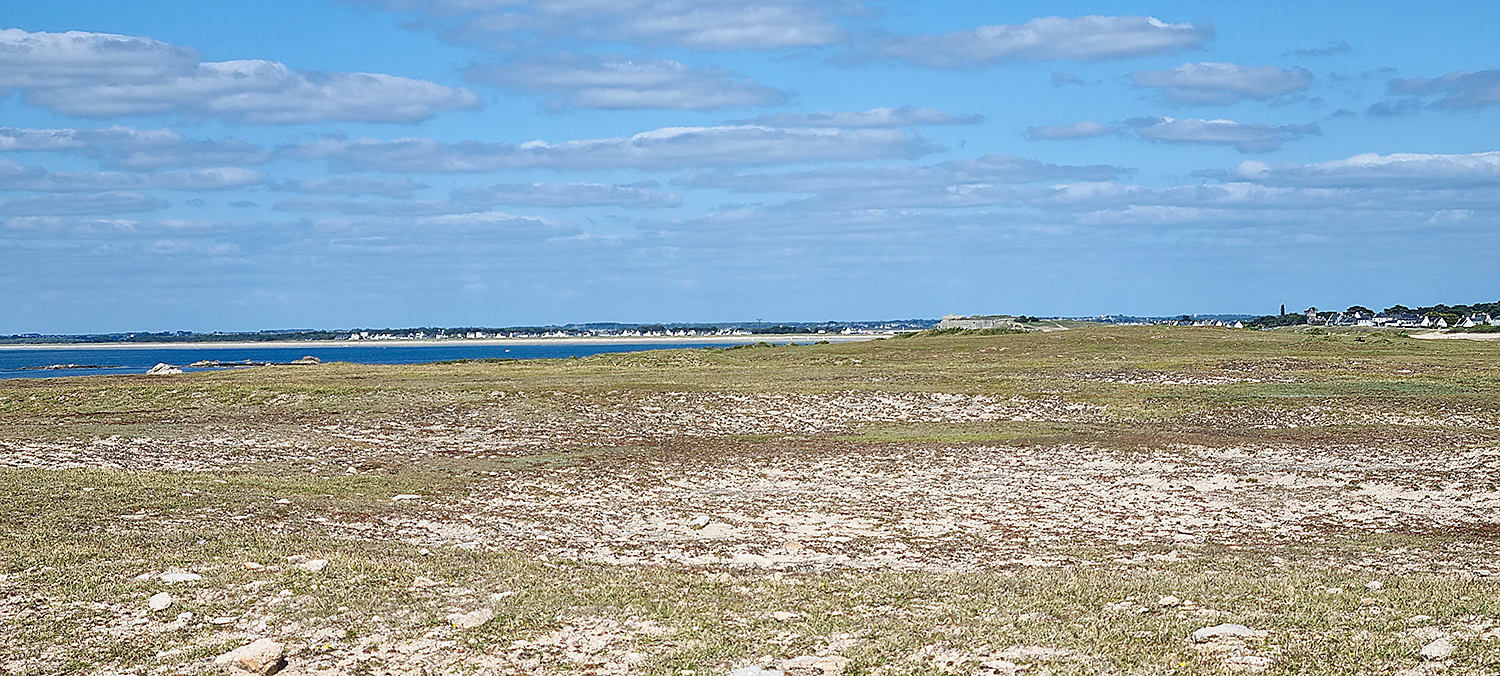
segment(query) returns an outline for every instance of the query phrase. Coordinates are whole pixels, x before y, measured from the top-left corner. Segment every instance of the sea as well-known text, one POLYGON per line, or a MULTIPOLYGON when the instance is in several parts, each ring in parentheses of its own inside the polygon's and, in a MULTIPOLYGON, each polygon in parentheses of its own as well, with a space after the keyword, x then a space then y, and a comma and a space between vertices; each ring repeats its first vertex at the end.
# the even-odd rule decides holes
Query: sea
POLYGON ((146 345, 119 345, 84 347, 50 346, 0 346, 0 379, 143 374, 159 363, 165 363, 186 371, 222 370, 229 367, 193 367, 188 365, 200 362, 289 363, 310 355, 324 362, 347 362, 363 364, 415 364, 468 359, 556 359, 609 353, 672 349, 720 348, 741 345, 745 342, 615 342, 577 343, 561 342, 554 343, 497 344, 493 343, 345 344, 322 346, 297 345, 293 346, 218 346, 201 344, 178 346, 146 345))

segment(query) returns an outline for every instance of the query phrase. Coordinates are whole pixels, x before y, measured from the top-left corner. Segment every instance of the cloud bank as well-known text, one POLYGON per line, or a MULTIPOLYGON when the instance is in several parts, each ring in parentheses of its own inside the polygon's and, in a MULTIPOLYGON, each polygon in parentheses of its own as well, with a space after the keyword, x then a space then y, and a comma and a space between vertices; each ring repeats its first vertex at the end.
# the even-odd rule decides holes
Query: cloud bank
POLYGON ((121 117, 168 114, 253 125, 306 123, 328 121, 416 123, 446 110, 470 110, 483 106, 477 94, 427 81, 382 74, 305 71, 294 70, 281 63, 259 60, 200 62, 195 51, 143 37, 83 32, 53 33, 0 30, 0 87, 22 90, 25 103, 65 115, 84 117, 121 117))
POLYGON ((1053 16, 1034 19, 1023 24, 982 26, 976 29, 933 35, 893 36, 884 39, 872 49, 851 59, 889 59, 923 67, 942 69, 973 69, 1010 61, 1049 61, 1058 60, 1095 61, 1156 55, 1201 48, 1215 34, 1210 24, 1167 23, 1153 17, 1137 16, 1096 16, 1070 18, 1053 16))
POLYGON ((308 144, 279 148, 281 155, 301 159, 326 159, 336 171, 416 172, 473 172, 528 168, 590 170, 624 168, 650 170, 692 167, 725 167, 902 158, 909 159, 939 151, 943 148, 916 135, 897 130, 782 129, 756 126, 668 127, 625 137, 568 141, 554 144, 538 141, 520 144, 472 141, 450 143, 424 137, 392 140, 332 138, 308 144))
POLYGON ((500 64, 472 64, 463 70, 465 79, 472 83, 491 85, 522 93, 553 95, 548 107, 559 110, 570 107, 600 109, 677 109, 708 110, 729 107, 767 106, 784 102, 790 96, 787 92, 755 82, 724 68, 694 68, 672 60, 648 58, 631 59, 617 54, 560 54, 543 57, 523 58, 500 64))
POLYGON ((1285 69, 1273 66, 1248 67, 1230 63, 1187 63, 1168 70, 1135 71, 1128 76, 1136 87, 1157 89, 1164 100, 1170 103, 1204 105, 1226 105, 1246 100, 1270 100, 1309 89, 1314 79, 1312 73, 1302 68, 1285 69))
POLYGON ((804 113, 784 113, 764 115, 753 118, 725 122, 731 125, 757 125, 773 127, 894 128, 927 125, 959 125, 978 124, 985 119, 979 114, 955 115, 931 108, 923 107, 903 106, 877 108, 865 111, 839 111, 804 113))

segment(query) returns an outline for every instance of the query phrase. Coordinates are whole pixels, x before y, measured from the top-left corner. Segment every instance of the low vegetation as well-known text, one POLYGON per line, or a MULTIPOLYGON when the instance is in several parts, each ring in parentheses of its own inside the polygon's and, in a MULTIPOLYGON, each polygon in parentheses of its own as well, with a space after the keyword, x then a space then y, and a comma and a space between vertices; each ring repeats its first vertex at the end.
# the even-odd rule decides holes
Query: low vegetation
POLYGON ((1491 674, 1500 666, 1500 343, 1345 332, 1247 331, 1215 328, 1085 326, 1056 332, 930 332, 903 340, 609 354, 572 360, 471 362, 392 367, 331 364, 212 373, 0 381, 0 674, 191 674, 221 671, 213 657, 262 637, 285 645, 286 674, 749 674, 755 668, 795 674, 1491 674))

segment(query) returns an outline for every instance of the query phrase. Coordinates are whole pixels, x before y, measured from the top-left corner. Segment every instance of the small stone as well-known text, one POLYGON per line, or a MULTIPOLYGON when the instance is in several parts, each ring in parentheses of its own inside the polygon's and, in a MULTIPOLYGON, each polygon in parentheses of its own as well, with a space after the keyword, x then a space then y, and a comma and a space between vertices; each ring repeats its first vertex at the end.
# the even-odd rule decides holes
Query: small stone
POLYGON ((153 611, 159 611, 167 609, 174 603, 174 598, 168 593, 162 592, 152 596, 148 600, 148 608, 153 611))
POLYGON ((1363 606, 1374 606, 1379 604, 1379 599, 1372 597, 1365 597, 1360 599, 1360 604, 1363 606))
POLYGON ((324 559, 312 559, 310 560, 295 564, 296 567, 302 570, 310 572, 319 572, 325 569, 329 562, 324 559))
POLYGON ((270 639, 263 638, 221 655, 215 659, 215 664, 224 665, 258 676, 268 676, 279 670, 283 664, 284 646, 270 639))
POLYGON ((982 663, 982 667, 998 674, 1015 674, 1021 672, 1022 668, 1016 664, 1010 661, 998 659, 982 663))
POLYGON ((158 363, 145 373, 148 375, 170 375, 183 374, 182 370, 165 363, 158 363))
POLYGON ((1171 595, 1167 595, 1159 598, 1157 605, 1164 608, 1174 607, 1180 604, 1182 602, 1175 596, 1171 595))
POLYGON ((419 576, 414 579, 412 583, 412 588, 425 588, 438 585, 439 583, 425 576, 419 576))
POLYGON ((782 611, 777 611, 770 614, 775 621, 786 623, 784 622, 789 622, 798 617, 798 614, 794 612, 782 611))
POLYGON ((262 564, 255 562, 245 562, 243 565, 244 568, 248 570, 259 570, 265 568, 262 564))
POLYGON ((1262 630, 1255 630, 1240 624, 1221 624, 1196 630, 1192 633, 1192 640, 1197 643, 1203 643, 1219 637, 1260 637, 1268 634, 1262 630))
POLYGON ((410 494, 399 494, 390 498, 394 501, 398 501, 415 500, 421 499, 422 495, 410 494))
POLYGON ((210 620, 212 624, 221 626, 233 624, 239 619, 237 617, 227 616, 222 616, 220 617, 216 617, 210 620))
POLYGON ((711 521, 710 517, 705 515, 701 515, 690 522, 691 527, 700 529, 708 525, 711 521))
POLYGON ((1378 591, 1383 589, 1383 582, 1373 580, 1366 583, 1365 586, 1366 589, 1372 591, 1378 591))
POLYGON ((780 670, 787 676, 839 676, 848 665, 849 659, 838 656, 830 656, 824 657, 809 655, 785 660, 779 666, 780 670))
POLYGON ((498 603, 511 596, 515 595, 515 591, 506 591, 489 594, 488 600, 492 603, 498 603))
POLYGON ((470 629, 478 627, 490 621, 495 615, 494 611, 486 608, 482 608, 465 614, 460 614, 450 615, 449 618, 453 625, 459 629, 470 629))
POLYGON ((1443 660, 1449 657, 1453 654, 1455 647, 1449 638, 1443 637, 1433 641, 1421 649, 1420 655, 1423 659, 1432 661, 1443 660))
POLYGON ((1420 614, 1408 618, 1408 622, 1418 624, 1428 622, 1434 619, 1431 615, 1420 614))
POLYGON ((189 582, 203 580, 202 576, 194 573, 178 572, 180 573, 165 573, 160 576, 160 580, 167 583, 189 582))

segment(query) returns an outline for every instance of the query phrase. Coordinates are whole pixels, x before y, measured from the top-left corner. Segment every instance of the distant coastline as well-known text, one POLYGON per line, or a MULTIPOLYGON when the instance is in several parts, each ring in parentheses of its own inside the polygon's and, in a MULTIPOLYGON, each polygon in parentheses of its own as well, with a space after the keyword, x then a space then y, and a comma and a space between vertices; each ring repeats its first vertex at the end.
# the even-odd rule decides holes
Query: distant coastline
POLYGON ((451 345, 455 346, 632 344, 753 344, 759 342, 808 342, 827 341, 831 343, 858 342, 890 337, 895 333, 868 333, 864 334, 775 334, 684 336, 589 336, 468 339, 464 338, 379 340, 271 341, 86 343, 28 343, 0 344, 0 350, 55 349, 105 350, 126 349, 191 349, 268 348, 409 347, 451 345))

